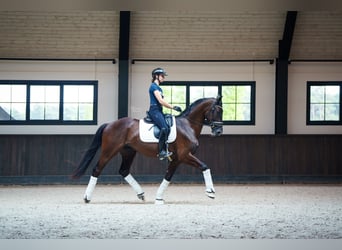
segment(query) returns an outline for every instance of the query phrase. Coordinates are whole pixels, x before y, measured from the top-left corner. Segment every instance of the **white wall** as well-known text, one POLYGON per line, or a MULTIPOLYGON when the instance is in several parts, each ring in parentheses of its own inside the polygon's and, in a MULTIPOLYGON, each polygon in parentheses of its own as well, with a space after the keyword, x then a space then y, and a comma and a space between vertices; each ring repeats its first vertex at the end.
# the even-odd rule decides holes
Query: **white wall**
POLYGON ((342 126, 328 126, 306 125, 306 101, 307 81, 342 81, 342 63, 333 62, 331 63, 323 62, 325 63, 311 62, 294 62, 289 65, 288 92, 288 134, 342 134, 342 126))
MULTIPOLYGON (((149 101, 148 90, 151 80, 151 71, 157 67, 164 67, 168 74, 167 80, 172 81, 256 81, 256 124, 253 126, 224 126, 224 134, 274 134, 274 122, 275 112, 274 108, 275 94, 275 65, 271 65, 267 62, 247 63, 183 63, 175 62, 169 63, 136 62, 131 68, 132 74, 130 88, 130 116, 137 118, 141 118, 145 116, 145 112, 149 107, 149 101)), ((204 128, 202 132, 204 134, 210 133, 210 129, 204 128)))
MULTIPOLYGON (((98 80, 98 124, 99 124, 117 119, 117 110, 118 96, 117 91, 118 87, 117 68, 117 64, 112 64, 112 62, 85 62, 51 61, 0 61, 0 79, 3 80, 98 80)), ((16 125, 0 125, 0 134, 94 134, 98 125, 87 125, 73 126, 69 125, 57 126, 48 126, 34 125, 30 126, 16 125)))
MULTIPOLYGON (((129 107, 129 116, 136 118, 141 118, 145 116, 145 112, 149 107, 148 89, 151 81, 151 70, 157 67, 164 67, 169 74, 166 80, 183 81, 256 81, 256 124, 251 126, 236 126, 228 125, 224 127, 224 134, 274 134, 275 107, 275 65, 271 65, 266 62, 248 63, 188 63, 170 62, 166 63, 150 62, 137 62, 131 65, 129 107)), ((0 125, 0 134, 94 134, 100 124, 117 119, 118 89, 118 65, 110 62, 77 62, 55 61, 0 61, 0 80, 98 80, 98 125, 64 126, 51 126, 33 125, 29 126, 17 125, 0 125)), ((307 81, 342 81, 342 63, 304 63, 294 62, 289 65, 288 122, 288 134, 342 134, 342 126, 306 126, 306 87, 307 81)), ((205 127, 202 134, 209 134, 211 130, 205 127)))

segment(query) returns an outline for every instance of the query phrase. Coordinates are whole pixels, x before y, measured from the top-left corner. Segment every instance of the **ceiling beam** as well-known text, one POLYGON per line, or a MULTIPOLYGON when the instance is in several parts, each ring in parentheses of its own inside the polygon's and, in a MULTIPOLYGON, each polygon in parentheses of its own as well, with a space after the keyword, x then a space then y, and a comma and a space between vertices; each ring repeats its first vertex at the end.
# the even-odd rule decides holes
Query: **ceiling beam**
POLYGON ((289 59, 292 42, 295 27, 297 14, 297 11, 288 11, 287 13, 286 20, 284 28, 283 36, 282 40, 279 41, 279 59, 283 59, 287 60, 289 59))
POLYGON ((276 69, 275 108, 275 134, 279 134, 283 135, 287 134, 287 121, 288 91, 288 61, 290 53, 293 36, 294 31, 296 22, 297 11, 288 11, 287 13, 283 36, 282 40, 279 40, 279 44, 278 57, 276 61, 276 69))

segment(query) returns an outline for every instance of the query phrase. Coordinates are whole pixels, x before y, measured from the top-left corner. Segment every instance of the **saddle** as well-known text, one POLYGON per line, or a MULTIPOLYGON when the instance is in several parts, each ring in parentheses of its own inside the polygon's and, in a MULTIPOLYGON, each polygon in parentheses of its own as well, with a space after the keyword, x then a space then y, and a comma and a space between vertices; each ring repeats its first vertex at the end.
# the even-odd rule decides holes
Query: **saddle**
MULTIPOLYGON (((150 117, 147 111, 146 113, 146 117, 145 117, 139 121, 139 131, 140 139, 144 142, 154 142, 154 143, 159 141, 160 134, 160 130, 158 126, 156 126, 150 117)), ((164 116, 166 122, 170 129, 170 133, 167 142, 170 143, 176 140, 176 127, 175 118, 173 115, 169 114, 165 114, 164 116)))
MULTIPOLYGON (((166 123, 170 129, 173 125, 173 116, 170 114, 165 114, 164 116, 166 123)), ((145 122, 149 124, 154 124, 154 123, 149 114, 147 110, 146 115, 146 117, 144 119, 145 122)), ((159 126, 154 126, 154 133, 155 135, 159 140, 160 130, 158 127, 159 126)))

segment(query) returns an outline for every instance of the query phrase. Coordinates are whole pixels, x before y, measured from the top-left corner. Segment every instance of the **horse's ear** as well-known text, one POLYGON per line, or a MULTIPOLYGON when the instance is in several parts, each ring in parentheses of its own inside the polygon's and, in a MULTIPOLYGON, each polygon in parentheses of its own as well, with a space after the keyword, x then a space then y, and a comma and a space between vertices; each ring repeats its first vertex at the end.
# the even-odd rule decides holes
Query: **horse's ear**
POLYGON ((220 95, 218 95, 216 99, 217 101, 217 103, 221 103, 222 99, 222 96, 220 95))

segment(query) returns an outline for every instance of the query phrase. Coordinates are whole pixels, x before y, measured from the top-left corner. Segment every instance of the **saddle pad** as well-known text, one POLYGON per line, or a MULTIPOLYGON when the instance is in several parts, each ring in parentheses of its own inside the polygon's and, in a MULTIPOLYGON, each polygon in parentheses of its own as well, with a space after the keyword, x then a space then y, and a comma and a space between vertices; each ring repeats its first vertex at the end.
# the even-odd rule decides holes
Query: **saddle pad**
MULTIPOLYGON (((144 142, 153 143, 158 143, 159 141, 159 139, 154 136, 154 126, 156 126, 156 125, 148 123, 145 122, 144 119, 140 119, 139 124, 139 130, 140 140, 144 142)), ((176 139, 177 134, 176 129, 176 123, 174 115, 172 118, 173 120, 173 125, 170 129, 170 133, 167 142, 170 143, 174 142, 176 139)))

